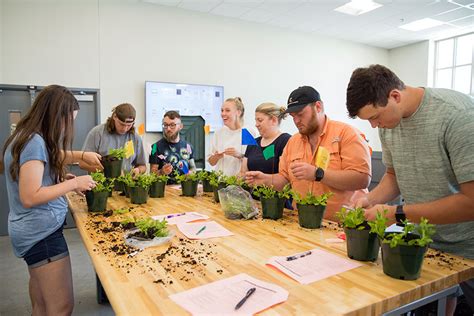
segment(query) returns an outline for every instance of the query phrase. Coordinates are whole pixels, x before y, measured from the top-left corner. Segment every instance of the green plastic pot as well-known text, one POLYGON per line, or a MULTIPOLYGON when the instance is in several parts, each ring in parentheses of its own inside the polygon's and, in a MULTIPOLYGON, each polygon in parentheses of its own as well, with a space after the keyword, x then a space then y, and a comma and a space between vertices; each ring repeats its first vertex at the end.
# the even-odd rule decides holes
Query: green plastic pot
POLYGON ((182 194, 183 196, 192 197, 196 196, 198 183, 199 182, 191 180, 187 180, 182 182, 181 181, 182 194))
POLYGON ((102 160, 101 162, 104 168, 104 175, 108 178, 116 178, 120 176, 121 174, 123 159, 119 160, 102 160))
POLYGON ((263 198, 262 196, 261 200, 262 208, 262 216, 263 218, 267 218, 275 220, 282 218, 285 201, 285 199, 276 197, 272 198, 263 198))
POLYGON ((393 248, 392 249, 388 243, 382 243, 381 247, 382 251, 383 272, 387 275, 394 278, 404 280, 417 280, 420 276, 424 255, 427 249, 427 247, 400 245, 393 248))
POLYGON ((159 198, 164 197, 166 182, 158 181, 156 182, 154 182, 150 187, 149 192, 149 196, 153 198, 159 198))
POLYGON ((216 186, 213 186, 213 190, 214 198, 215 202, 219 203, 219 197, 218 192, 219 190, 227 187, 227 184, 225 183, 220 183, 216 186))
POLYGON ((297 204, 299 223, 301 227, 313 229, 320 228, 322 221, 326 208, 326 206, 318 205, 307 205, 297 204))
POLYGON ((148 189, 143 188, 143 187, 136 186, 134 187, 130 187, 128 188, 130 196, 131 202, 131 203, 136 204, 143 204, 147 202, 148 196, 148 189))
POLYGON ((378 257, 380 244, 377 234, 371 233, 369 227, 363 230, 359 230, 351 228, 344 228, 347 244, 347 253, 348 257, 355 260, 364 261, 376 261, 378 257))
POLYGON ((88 210, 91 212, 96 212, 105 211, 107 206, 107 200, 109 196, 109 192, 107 191, 100 192, 86 191, 85 193, 88 210))
POLYGON ((204 180, 202 181, 203 185, 203 192, 213 192, 213 187, 210 183, 209 180, 204 180))

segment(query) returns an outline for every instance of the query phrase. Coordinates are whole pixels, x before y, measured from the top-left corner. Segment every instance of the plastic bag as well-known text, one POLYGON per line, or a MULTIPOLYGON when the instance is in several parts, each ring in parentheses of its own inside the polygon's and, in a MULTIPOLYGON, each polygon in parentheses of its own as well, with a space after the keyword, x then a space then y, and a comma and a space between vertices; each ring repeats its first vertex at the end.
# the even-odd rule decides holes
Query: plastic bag
POLYGON ((124 235, 125 240, 125 244, 143 250, 144 248, 161 245, 167 242, 175 235, 175 231, 171 230, 168 229, 168 236, 164 237, 155 237, 152 239, 145 239, 134 237, 130 237, 130 236, 138 231, 138 229, 134 229, 127 231, 124 235))
POLYGON ((231 185, 218 191, 219 196, 220 204, 224 212, 225 217, 231 219, 238 219, 242 218, 249 219, 258 215, 259 211, 255 204, 255 203, 250 194, 239 186, 231 185))

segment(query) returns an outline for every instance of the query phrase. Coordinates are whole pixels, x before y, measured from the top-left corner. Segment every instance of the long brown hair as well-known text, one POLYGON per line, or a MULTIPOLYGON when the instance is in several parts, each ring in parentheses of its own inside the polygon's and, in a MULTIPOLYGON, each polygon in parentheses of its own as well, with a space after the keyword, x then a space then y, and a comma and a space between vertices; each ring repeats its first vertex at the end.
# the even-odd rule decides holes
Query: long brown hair
POLYGON ((73 95, 67 88, 57 85, 51 85, 44 88, 37 96, 32 106, 23 118, 19 121, 15 130, 11 136, 9 136, 4 145, 2 157, 0 157, 0 173, 3 173, 5 168, 3 158, 8 147, 11 143, 12 162, 9 169, 10 175, 14 181, 18 180, 20 164, 20 156, 24 148, 34 134, 38 134, 43 138, 47 148, 51 175, 57 184, 64 179, 65 171, 64 164, 65 156, 62 151, 72 150, 72 142, 74 134, 74 111, 79 110, 79 104, 73 95))

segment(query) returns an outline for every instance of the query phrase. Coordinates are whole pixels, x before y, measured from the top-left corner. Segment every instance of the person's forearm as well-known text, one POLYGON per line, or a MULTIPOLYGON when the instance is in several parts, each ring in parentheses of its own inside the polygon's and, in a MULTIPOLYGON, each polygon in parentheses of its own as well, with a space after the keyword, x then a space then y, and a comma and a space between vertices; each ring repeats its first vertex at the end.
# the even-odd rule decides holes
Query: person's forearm
POLYGON ((383 204, 388 202, 394 199, 400 195, 400 191, 397 183, 395 174, 391 172, 386 172, 379 184, 367 195, 368 200, 372 205, 379 204, 383 204))
POLYGON ((208 163, 209 162, 211 166, 215 166, 219 160, 218 155, 210 155, 208 159, 208 163))
POLYGON ((79 166, 80 168, 89 172, 96 172, 97 170, 97 166, 91 165, 81 160, 79 160, 79 166))
POLYGON ((23 191, 20 190, 20 198, 22 205, 26 208, 30 208, 39 205, 44 204, 59 197, 64 195, 69 192, 74 190, 77 188, 77 184, 76 179, 70 179, 55 185, 47 186, 42 186, 36 191, 32 194, 30 192, 22 194, 23 191))
POLYGON ((366 174, 357 171, 351 170, 335 170, 327 169, 321 182, 326 185, 342 191, 353 191, 367 188, 370 182, 370 176, 366 174))
POLYGON ((71 164, 79 162, 83 159, 82 158, 83 151, 64 151, 63 149, 62 154, 65 155, 65 163, 67 164, 71 164))
POLYGON ((137 168, 138 168, 139 172, 141 173, 145 173, 146 171, 146 165, 138 165, 134 167, 137 168))
POLYGON ((267 185, 268 186, 273 186, 275 190, 279 190, 278 191, 282 190, 284 186, 288 183, 288 180, 283 176, 279 174, 264 174, 263 184, 267 185))

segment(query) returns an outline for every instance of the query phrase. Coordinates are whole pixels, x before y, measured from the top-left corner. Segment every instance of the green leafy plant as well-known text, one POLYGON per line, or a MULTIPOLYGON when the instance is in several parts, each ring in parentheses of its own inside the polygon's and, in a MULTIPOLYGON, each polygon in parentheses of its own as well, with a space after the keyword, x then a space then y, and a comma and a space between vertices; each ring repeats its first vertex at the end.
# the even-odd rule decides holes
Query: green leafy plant
POLYGON ((278 191, 278 196, 281 198, 290 199, 292 196, 292 192, 291 185, 288 183, 283 187, 281 191, 278 191))
POLYGON ((428 220, 422 217, 419 224, 409 223, 408 220, 403 221, 404 226, 402 232, 398 233, 397 232, 385 234, 387 226, 386 224, 388 220, 386 217, 387 210, 384 210, 384 215, 378 212, 374 221, 368 221, 371 228, 371 232, 377 233, 377 235, 381 238, 383 243, 389 243, 391 248, 393 248, 400 245, 425 247, 426 246, 433 241, 431 237, 435 234, 435 225, 428 223, 428 220))
POLYGON ((136 220, 135 225, 143 234, 146 238, 150 238, 151 239, 155 237, 164 237, 168 236, 167 222, 164 218, 162 221, 156 220, 151 219, 153 218, 143 218, 145 219, 136 220))
POLYGON ((274 187, 270 187, 263 184, 264 185, 261 185, 254 187, 253 192, 252 190, 253 195, 267 199, 273 198, 277 196, 277 191, 272 188, 274 187))
POLYGON ((297 204, 306 205, 320 205, 325 206, 327 205, 327 201, 333 194, 332 192, 324 193, 318 196, 313 195, 312 192, 308 192, 306 196, 304 198, 298 193, 294 191, 292 191, 292 195, 297 204))
POLYGON ((126 151, 125 147, 121 147, 123 148, 115 148, 117 149, 110 148, 109 150, 108 157, 118 159, 116 160, 124 159, 126 155, 126 151))
POLYGON ((185 181, 191 180, 192 181, 197 181, 199 180, 199 176, 198 173, 194 173, 194 172, 186 174, 181 174, 176 170, 175 169, 174 173, 177 183, 181 183, 185 181))
POLYGON ((366 225, 367 222, 365 216, 365 212, 363 208, 359 207, 353 209, 349 209, 342 207, 340 211, 336 213, 336 216, 340 221, 343 227, 360 230, 364 230, 367 226, 366 225))
POLYGON ((130 210, 127 208, 123 208, 119 209, 113 210, 113 214, 116 215, 121 215, 129 212, 130 210))
POLYGON ((168 175, 162 174, 164 175, 159 175, 155 173, 150 173, 150 177, 152 181, 152 183, 158 182, 162 182, 167 183, 170 177, 168 175))
POLYGON ((212 174, 210 171, 204 170, 200 170, 196 172, 200 181, 209 181, 212 174))
POLYGON ((221 183, 225 183, 225 177, 222 172, 223 171, 211 171, 208 177, 209 179, 210 184, 214 187, 216 187, 221 183))
POLYGON ((234 185, 242 187, 245 183, 243 179, 239 177, 234 175, 235 176, 229 176, 225 177, 225 181, 228 186, 230 185, 234 185))
POLYGON ((130 173, 125 173, 117 178, 116 177, 116 181, 120 182, 127 186, 132 186, 130 185, 134 183, 133 175, 130 171, 130 173))
POLYGON ((141 187, 145 189, 148 189, 151 185, 153 182, 152 178, 153 176, 149 174, 140 174, 134 179, 132 179, 132 183, 129 184, 130 187, 141 187))
POLYGON ((96 185, 92 190, 94 192, 108 192, 112 191, 114 184, 114 179, 107 179, 102 171, 97 171, 92 173, 91 172, 91 176, 96 185))

